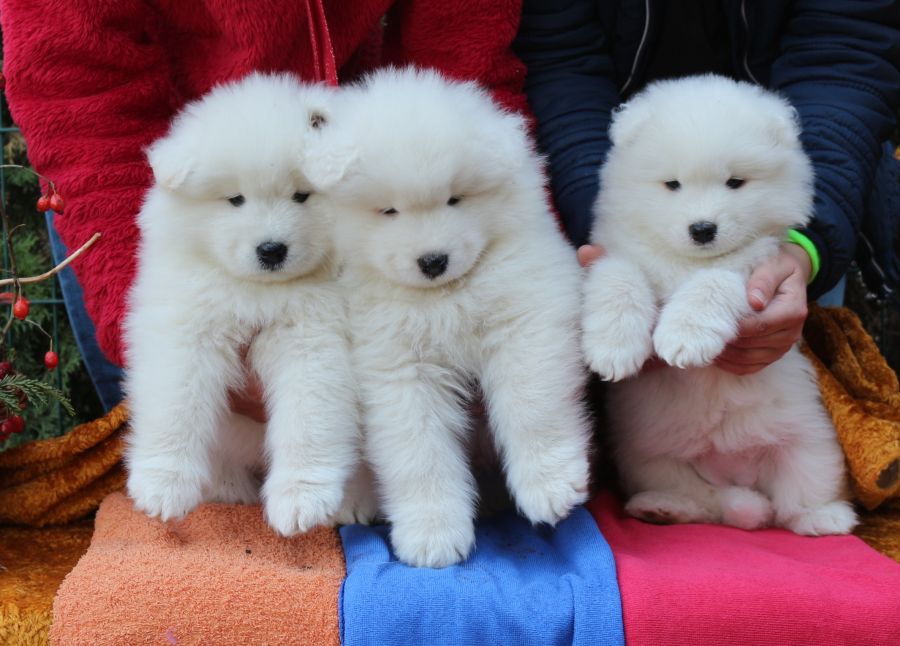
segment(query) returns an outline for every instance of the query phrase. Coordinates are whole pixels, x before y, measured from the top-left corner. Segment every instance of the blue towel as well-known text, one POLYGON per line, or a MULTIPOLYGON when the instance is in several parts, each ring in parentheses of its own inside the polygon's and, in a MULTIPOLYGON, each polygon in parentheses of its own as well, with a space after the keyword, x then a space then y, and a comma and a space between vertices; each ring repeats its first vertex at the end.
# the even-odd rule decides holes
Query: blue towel
POLYGON ((340 530, 348 571, 340 594, 340 638, 343 646, 372 645, 437 646, 444 644, 482 646, 617 645, 624 644, 621 603, 612 553, 591 515, 580 507, 556 528, 534 527, 512 512, 478 524, 476 531, 476 549, 464 563, 442 569, 413 568, 398 562, 390 551, 387 526, 348 525, 340 530))

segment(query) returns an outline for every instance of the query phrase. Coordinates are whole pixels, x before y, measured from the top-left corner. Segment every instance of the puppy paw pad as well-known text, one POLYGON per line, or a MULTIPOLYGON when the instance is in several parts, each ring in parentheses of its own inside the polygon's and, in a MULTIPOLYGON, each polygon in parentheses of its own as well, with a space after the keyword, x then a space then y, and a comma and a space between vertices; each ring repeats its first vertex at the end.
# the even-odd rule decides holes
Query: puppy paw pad
POLYGON ((631 498, 625 506, 626 513, 641 520, 656 524, 668 524, 698 522, 706 522, 710 520, 709 515, 700 504, 682 495, 663 492, 650 491, 637 494, 631 498))

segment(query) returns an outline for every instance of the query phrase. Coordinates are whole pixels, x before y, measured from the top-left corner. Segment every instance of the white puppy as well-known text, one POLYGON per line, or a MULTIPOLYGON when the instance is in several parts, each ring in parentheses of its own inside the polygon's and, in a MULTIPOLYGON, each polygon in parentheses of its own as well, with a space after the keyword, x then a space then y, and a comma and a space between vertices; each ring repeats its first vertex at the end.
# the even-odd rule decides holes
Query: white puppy
POLYGON ((218 87, 180 112, 167 135, 151 146, 148 155, 155 179, 138 218, 142 236, 138 272, 125 325, 127 344, 127 382, 132 428, 126 456, 129 473, 127 487, 137 507, 164 520, 181 517, 201 502, 251 502, 259 498, 255 472, 267 456, 268 468, 262 493, 268 523, 285 536, 330 521, 341 505, 344 483, 356 464, 359 438, 357 400, 350 365, 345 307, 334 278, 331 223, 304 173, 303 150, 325 128, 331 92, 323 87, 302 85, 291 77, 255 74, 235 83, 218 87), (258 374, 264 388, 269 419, 263 447, 263 428, 249 419, 229 412, 227 390, 243 386, 244 362, 258 374))
POLYGON ((583 348, 593 370, 612 382, 608 407, 618 464, 629 500, 625 509, 634 516, 655 522, 718 522, 749 529, 775 524, 809 535, 848 533, 857 521, 850 505, 840 499, 844 482, 844 461, 830 420, 822 405, 812 368, 795 347, 779 360, 754 375, 736 376, 709 365, 737 333, 739 320, 750 311, 745 287, 753 267, 776 252, 789 226, 804 224, 812 209, 812 170, 800 144, 795 112, 784 100, 755 86, 713 75, 654 83, 616 112, 609 134, 614 145, 602 170, 593 241, 606 247, 607 255, 592 266, 586 284, 583 348), (655 353, 670 366, 637 374, 643 363, 655 353))
POLYGON ((468 405, 478 384, 482 389, 494 440, 502 457, 508 486, 521 512, 533 522, 555 523, 586 498, 588 482, 588 425, 581 400, 586 373, 579 349, 580 269, 547 207, 540 162, 530 147, 522 118, 499 110, 485 93, 472 84, 448 82, 434 72, 407 69, 379 71, 360 86, 348 88, 334 114, 343 126, 315 161, 316 172, 330 170, 332 180, 347 172, 328 197, 335 203, 337 240, 349 302, 354 362, 363 400, 365 452, 374 469, 396 556, 414 566, 444 567, 467 557, 474 543, 475 486, 466 454, 471 435, 468 405))

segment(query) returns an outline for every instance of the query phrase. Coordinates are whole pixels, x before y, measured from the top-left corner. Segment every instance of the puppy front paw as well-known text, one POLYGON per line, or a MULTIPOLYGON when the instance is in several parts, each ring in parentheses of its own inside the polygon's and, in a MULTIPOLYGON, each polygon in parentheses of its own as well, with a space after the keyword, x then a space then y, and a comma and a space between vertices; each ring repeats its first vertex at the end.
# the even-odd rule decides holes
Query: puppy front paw
POLYGON ((263 486, 264 511, 267 522, 275 531, 284 536, 289 536, 306 532, 316 526, 333 524, 333 517, 340 507, 343 497, 343 482, 331 482, 321 483, 304 481, 294 474, 280 475, 276 473, 269 476, 263 486))
POLYGON ((543 464, 520 468, 518 477, 510 478, 510 488, 519 511, 533 524, 543 523, 554 525, 568 515, 574 507, 586 501, 588 495, 589 467, 587 455, 579 455, 565 463, 546 455, 547 459, 543 464))
POLYGON ((680 368, 709 366, 717 356, 722 353, 733 334, 731 330, 724 330, 715 326, 706 326, 693 321, 686 321, 675 317, 669 318, 663 316, 653 334, 652 341, 657 355, 668 364, 680 368))
POLYGON ((607 314, 594 313, 585 317, 583 323, 582 348, 589 367, 605 381, 618 381, 637 374, 645 362, 653 354, 653 345, 648 326, 645 330, 642 326, 622 327, 620 322, 607 314))
POLYGON ((146 468, 131 464, 129 470, 127 490, 136 508, 164 522, 183 518, 203 501, 204 482, 200 476, 187 470, 172 468, 146 468))
POLYGON ((415 518, 406 521, 392 520, 391 541, 395 554, 400 561, 415 567, 441 568, 456 564, 466 559, 475 544, 474 522, 470 519, 436 516, 415 518))

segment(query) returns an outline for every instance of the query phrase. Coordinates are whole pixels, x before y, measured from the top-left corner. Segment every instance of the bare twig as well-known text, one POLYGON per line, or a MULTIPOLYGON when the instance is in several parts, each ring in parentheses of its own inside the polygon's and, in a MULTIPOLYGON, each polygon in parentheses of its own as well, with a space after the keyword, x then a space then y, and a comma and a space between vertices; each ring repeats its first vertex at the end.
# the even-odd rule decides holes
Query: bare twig
POLYGON ((86 242, 74 252, 53 268, 42 274, 35 276, 19 278, 14 278, 0 279, 0 287, 15 283, 24 284, 29 284, 43 281, 51 277, 56 274, 77 258, 101 237, 101 233, 97 232, 86 242))

